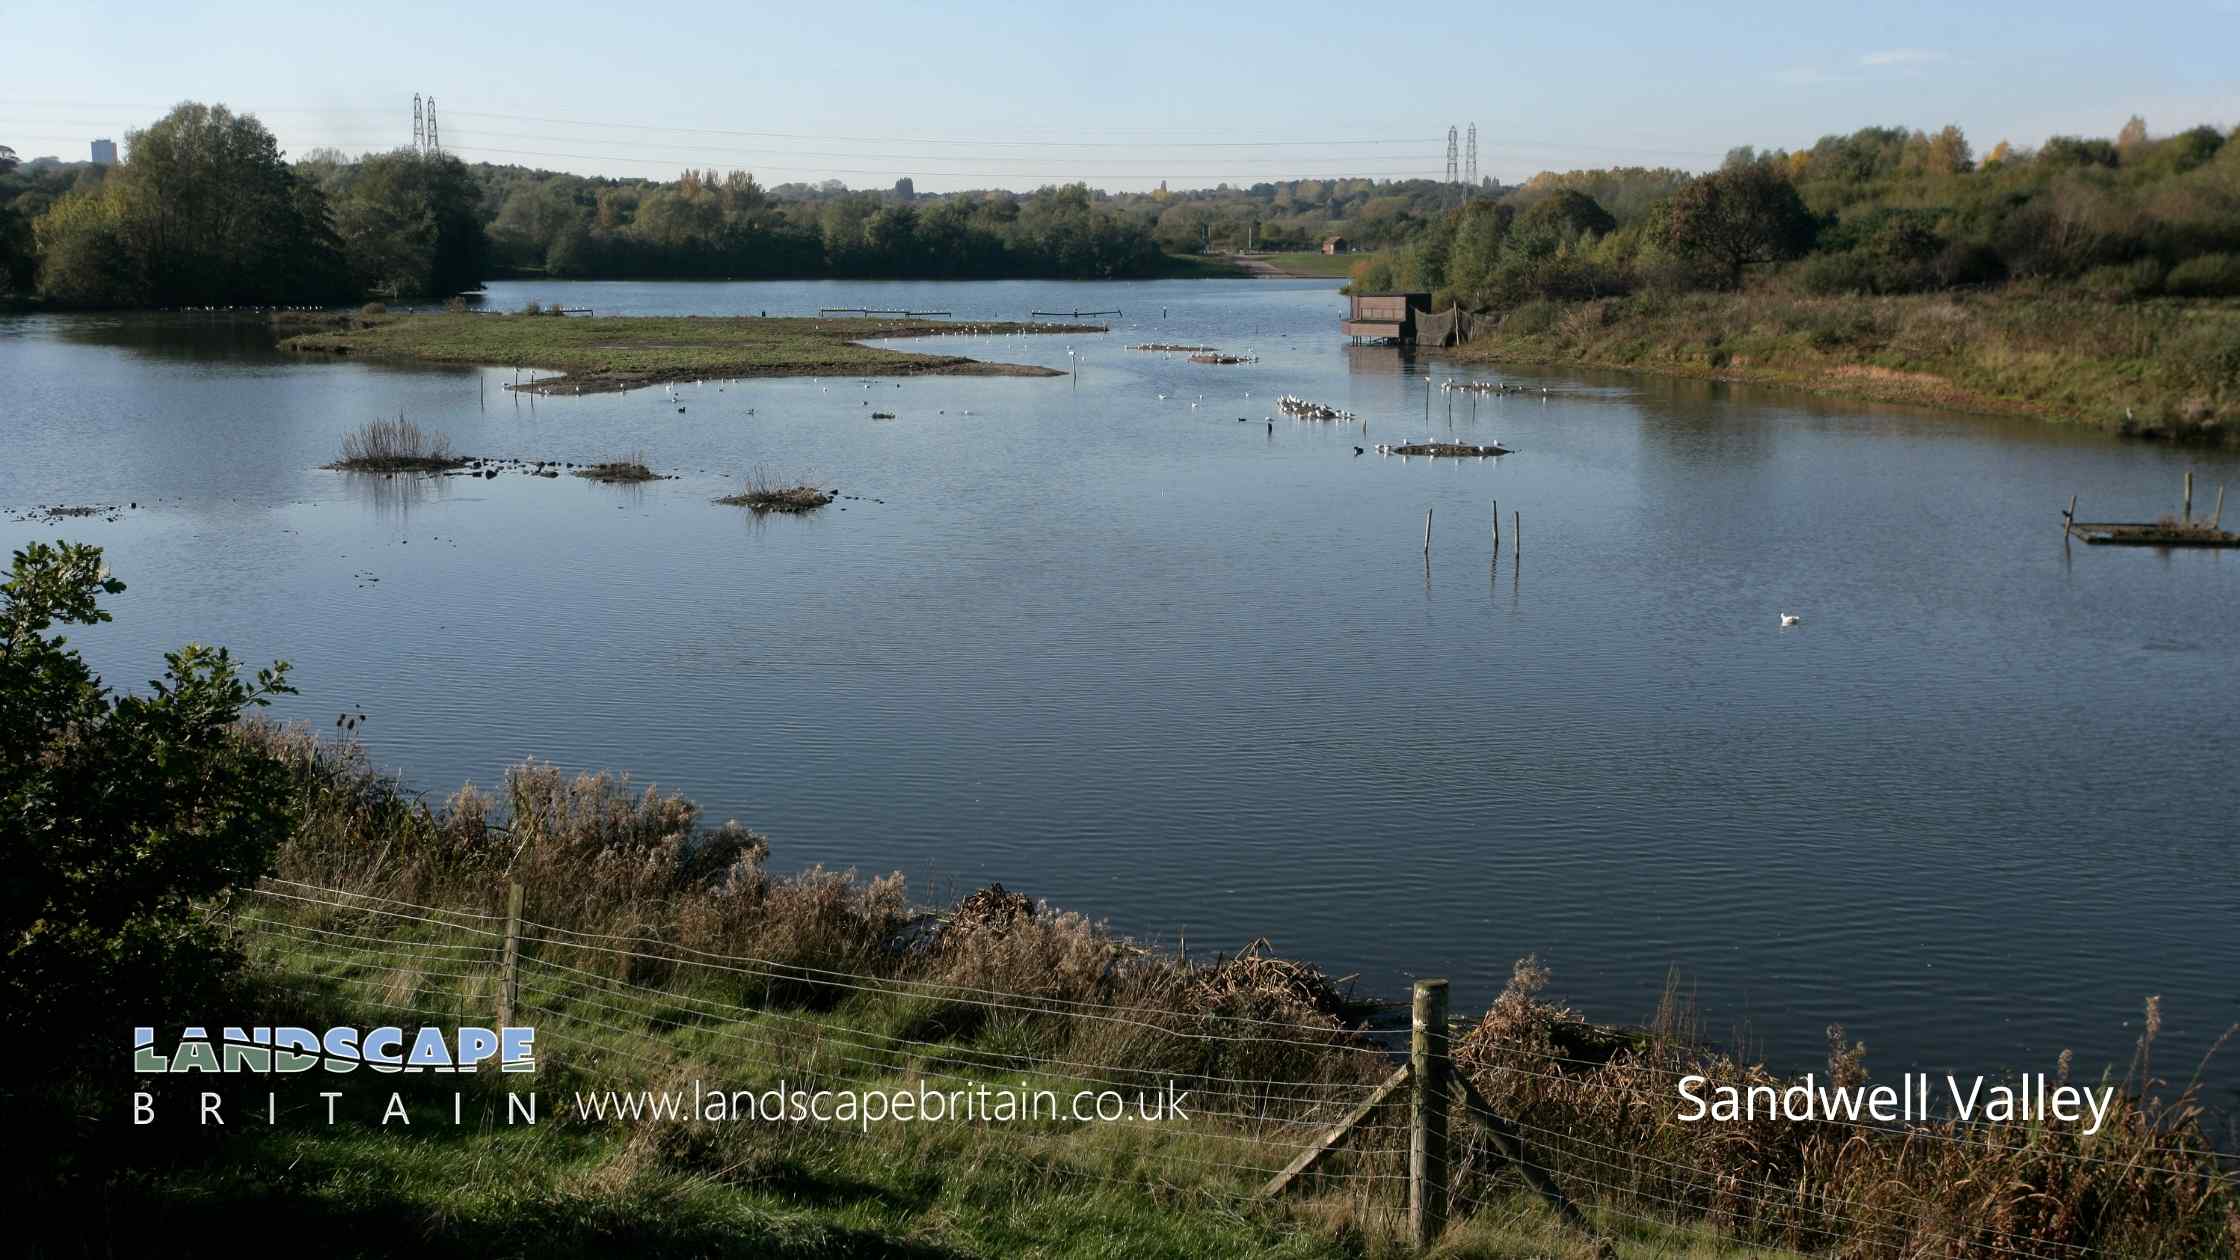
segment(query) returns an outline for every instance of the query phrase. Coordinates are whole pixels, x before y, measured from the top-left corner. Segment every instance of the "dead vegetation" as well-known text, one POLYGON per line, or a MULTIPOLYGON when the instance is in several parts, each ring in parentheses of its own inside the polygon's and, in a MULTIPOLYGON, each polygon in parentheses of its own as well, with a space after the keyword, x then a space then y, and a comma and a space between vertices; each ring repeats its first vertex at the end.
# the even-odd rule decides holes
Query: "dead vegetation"
POLYGON ((427 431, 400 415, 394 421, 385 419, 370 422, 343 436, 341 458, 329 467, 339 470, 370 472, 440 472, 464 466, 469 460, 452 453, 448 436, 427 431))
POLYGON ((757 468, 747 478, 741 492, 718 499, 721 504, 747 507, 759 514, 772 512, 805 513, 830 504, 835 498, 834 492, 757 468))
POLYGON ((641 448, 626 456, 587 466, 575 471, 576 476, 604 483, 632 483, 656 480, 660 477, 647 465, 645 452, 641 448))

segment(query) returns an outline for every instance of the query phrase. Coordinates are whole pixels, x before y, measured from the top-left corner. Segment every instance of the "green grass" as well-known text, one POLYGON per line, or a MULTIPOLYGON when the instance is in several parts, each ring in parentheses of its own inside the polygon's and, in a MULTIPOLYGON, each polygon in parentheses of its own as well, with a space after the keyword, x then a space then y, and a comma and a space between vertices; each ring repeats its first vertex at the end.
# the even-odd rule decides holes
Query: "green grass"
POLYGON ((1673 296, 1642 295, 1585 302, 1529 302, 1489 319, 1457 356, 1480 362, 1610 367, 1776 384, 1829 393, 1990 413, 2023 414, 2107 431, 2210 444, 2240 442, 2240 302, 2165 300, 2112 302, 2013 287, 1988 294, 1810 297, 1771 291, 1673 296))
POLYGON ((1262 259, 1279 270, 1291 274, 1344 279, 1350 277, 1352 266, 1368 255, 1354 253, 1335 255, 1326 255, 1317 250, 1275 253, 1264 255, 1262 259))
MULTIPOLYGON (((665 382, 709 378, 846 375, 977 375, 1056 376, 1064 373, 1039 366, 986 362, 959 355, 911 353, 859 344, 865 340, 965 334, 1054 333, 1103 330, 1091 325, 951 322, 881 318, 577 317, 434 313, 375 317, 333 317, 322 327, 283 338, 281 348, 297 351, 415 360, 421 362, 526 368, 563 373, 521 386, 549 393, 612 391, 665 382)), ((302 325, 300 320, 282 324, 283 331, 302 325)))
POLYGON ((1190 255, 1166 254, 1162 275, 1166 278, 1236 278, 1251 275, 1250 271, 1219 255, 1190 255))
MULTIPOLYGON (((1254 1198, 1258 1176, 1217 1166, 1269 1161, 1249 1139, 1210 1129, 1178 1138, 1112 1125, 885 1124, 871 1128, 590 1121, 563 1104, 577 1090, 675 1085, 695 1077, 731 1090, 766 1087, 778 1081, 900 1085, 928 1065, 913 1057, 852 1049, 845 1040, 921 1028, 924 1012, 914 1000, 857 993, 830 1011, 744 1006, 720 972, 679 973, 653 994, 533 965, 525 967, 525 1015, 543 1038, 535 1076, 283 1078, 277 1127, 264 1124, 266 1080, 186 1081, 158 1107, 189 1115, 202 1088, 225 1091, 232 1124, 219 1133, 163 1123, 136 1133, 139 1158, 91 1188, 83 1211, 41 1213, 59 1232, 49 1241, 34 1230, 28 1254, 105 1253, 150 1229, 177 1240, 309 1241, 344 1254, 591 1257, 619 1253, 797 1257, 1284 1257, 1307 1260, 1405 1255, 1402 1182, 1384 1181, 1359 1194, 1328 1180, 1277 1203, 1254 1198), (507 1091, 539 1095, 539 1125, 504 1125, 507 1091), (392 1089, 417 1119, 411 1127, 379 1120, 392 1089), (320 1091, 342 1091, 336 1125, 327 1126, 320 1091), (453 1091, 462 1093, 463 1126, 450 1123, 453 1091)), ((487 1022, 496 996, 492 973, 456 980, 410 958, 474 939, 374 917, 344 920, 262 902, 252 913, 288 925, 257 928, 247 941, 265 1020, 307 1026, 487 1022), (389 948, 310 934, 312 927, 408 938, 389 948)), ((1484 1203, 1463 1209, 1435 1254, 1448 1257, 1589 1257, 1592 1247, 1506 1183, 1473 1176, 1462 1183, 1484 1203)), ((1755 1254, 1695 1229, 1610 1215, 1598 1220, 1625 1256, 1696 1256, 1726 1260, 1755 1254)), ((997 1023, 940 1043, 958 1054, 1004 1050, 1010 1033, 997 1023)), ((992 1084, 1068 1085, 1063 1077, 975 1073, 992 1084)), ((1333 1169, 1398 1171, 1391 1156, 1370 1164, 1341 1154, 1333 1169)), ((599 965, 594 955, 559 951, 563 966, 599 965)))

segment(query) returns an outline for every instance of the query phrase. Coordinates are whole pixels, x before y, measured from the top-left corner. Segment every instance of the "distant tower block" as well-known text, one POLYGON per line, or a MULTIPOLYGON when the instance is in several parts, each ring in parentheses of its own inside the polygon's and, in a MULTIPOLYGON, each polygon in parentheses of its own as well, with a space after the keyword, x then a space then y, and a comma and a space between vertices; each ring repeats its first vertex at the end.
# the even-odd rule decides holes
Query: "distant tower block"
POLYGON ((1445 181, 1451 184, 1459 181, 1458 160, 1458 129, 1450 124, 1447 137, 1445 171, 1445 181))
POLYGON ((415 92, 412 103, 412 129, 411 146, 416 151, 425 147, 426 135, 423 119, 423 104, 421 94, 415 92))
POLYGON ((114 141, 105 137, 91 141, 91 160, 95 165, 109 166, 117 163, 117 151, 114 141))
POLYGON ((432 153, 440 153, 441 149, 438 128, 435 99, 430 95, 426 102, 426 142, 428 150, 432 153))
POLYGON ((1468 126, 1467 135, 1465 182, 1475 188, 1479 183, 1477 129, 1474 122, 1468 126))

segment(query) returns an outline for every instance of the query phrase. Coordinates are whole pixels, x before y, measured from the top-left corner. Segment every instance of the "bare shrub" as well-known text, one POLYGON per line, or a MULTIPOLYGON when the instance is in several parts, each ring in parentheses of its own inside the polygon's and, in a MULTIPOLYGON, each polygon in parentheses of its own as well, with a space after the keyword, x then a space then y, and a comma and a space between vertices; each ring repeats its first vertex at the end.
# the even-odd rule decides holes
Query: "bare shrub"
POLYGON ((400 415, 396 420, 375 420, 347 434, 343 438, 341 458, 331 467, 355 471, 435 471, 455 467, 466 461, 452 454, 447 435, 425 431, 400 415))

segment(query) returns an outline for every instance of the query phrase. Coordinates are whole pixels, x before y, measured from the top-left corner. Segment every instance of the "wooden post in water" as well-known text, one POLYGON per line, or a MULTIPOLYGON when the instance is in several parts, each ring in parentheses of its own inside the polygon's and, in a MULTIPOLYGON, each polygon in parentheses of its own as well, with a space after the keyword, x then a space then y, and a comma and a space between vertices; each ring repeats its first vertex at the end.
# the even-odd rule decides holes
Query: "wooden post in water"
POLYGON ((1431 548, 1431 536, 1433 509, 1427 508, 1424 536, 1423 551, 1428 558, 1431 548))
POLYGON ((1448 1120, 1450 1085, 1449 1032, 1447 1027, 1448 980, 1427 978, 1414 984, 1410 1068, 1411 1098, 1409 1178, 1409 1223, 1415 1247, 1426 1250, 1436 1243, 1445 1226, 1449 1202, 1448 1120))
POLYGON ((1498 559, 1500 540, 1498 501, 1494 500, 1492 504, 1492 518, 1491 529, 1492 545, 1494 560, 1498 559))
POLYGON ((2218 529, 2221 518, 2221 512, 2224 499, 2225 485, 2220 483, 2215 507, 2207 527, 2213 531, 2218 529))
POLYGON ((1513 559, 1521 560, 1521 510, 1513 514, 1513 559))
POLYGON ((2184 476, 2184 485, 2181 520, 2190 522, 2191 516, 2191 504, 2193 496, 2193 471, 2189 467, 2184 476))
POLYGON ((2076 517, 2077 496, 2073 494, 2070 504, 2064 515, 2064 536, 2065 542, 2069 539, 2076 517))
POLYGON ((517 1010, 519 993, 518 978, 518 960, 521 910, 523 902, 523 886, 517 882, 509 882, 506 925, 501 965, 500 990, 498 997, 498 1024, 501 1029, 512 1024, 517 1010))

